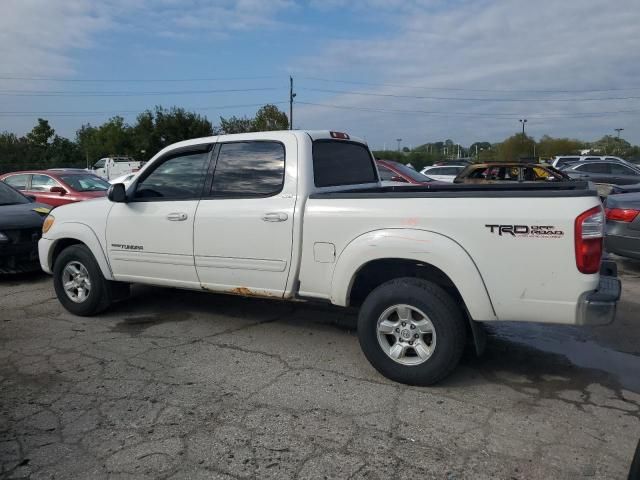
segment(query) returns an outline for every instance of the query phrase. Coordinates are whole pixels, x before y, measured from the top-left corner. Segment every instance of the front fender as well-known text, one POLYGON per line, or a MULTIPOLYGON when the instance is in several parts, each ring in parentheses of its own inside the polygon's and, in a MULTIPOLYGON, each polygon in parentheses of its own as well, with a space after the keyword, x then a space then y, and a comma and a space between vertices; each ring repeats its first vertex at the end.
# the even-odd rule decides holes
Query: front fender
POLYGON ((462 246, 451 238, 435 232, 415 229, 384 229, 366 233, 352 240, 340 254, 333 275, 331 287, 331 303, 343 306, 348 305, 350 291, 357 273, 367 263, 376 260, 393 258, 420 261, 438 268, 448 276, 457 288, 461 295, 472 319, 482 321, 495 320, 496 316, 487 290, 481 275, 473 260, 462 246))
POLYGON ((106 280, 113 280, 112 272, 103 248, 94 230, 86 224, 75 222, 65 222, 57 225, 42 238, 40 242, 45 251, 40 247, 41 264, 44 256, 46 256, 46 265, 51 272, 53 266, 53 254, 59 241, 66 240, 76 240, 84 244, 89 248, 96 260, 106 280))

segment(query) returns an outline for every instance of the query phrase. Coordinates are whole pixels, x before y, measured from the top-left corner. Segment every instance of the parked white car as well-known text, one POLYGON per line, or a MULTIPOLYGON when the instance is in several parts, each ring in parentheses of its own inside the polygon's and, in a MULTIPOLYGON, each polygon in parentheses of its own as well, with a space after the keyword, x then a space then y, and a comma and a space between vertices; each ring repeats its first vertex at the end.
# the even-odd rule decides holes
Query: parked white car
POLYGON ((318 301, 359 308, 358 337, 366 357, 385 377, 408 384, 429 385, 447 376, 457 365, 469 335, 481 351, 484 331, 478 322, 511 321, 601 325, 613 322, 621 285, 610 267, 608 276, 600 275, 604 216, 599 197, 585 182, 557 182, 532 185, 429 185, 391 191, 381 185, 373 156, 363 141, 335 131, 283 131, 214 136, 181 142, 163 149, 141 170, 127 190, 122 184, 111 185, 108 198, 58 207, 45 220, 38 251, 42 268, 52 275, 57 298, 68 311, 77 315, 95 315, 108 308, 112 301, 127 295, 129 282, 285 300, 318 301))
POLYGON ((434 180, 452 183, 456 177, 467 165, 440 165, 438 166, 429 166, 424 168, 421 172, 422 174, 426 175, 434 180))
POLYGON ((93 173, 107 180, 110 180, 128 173, 134 172, 140 169, 143 163, 128 157, 105 157, 97 161, 92 167, 93 173))

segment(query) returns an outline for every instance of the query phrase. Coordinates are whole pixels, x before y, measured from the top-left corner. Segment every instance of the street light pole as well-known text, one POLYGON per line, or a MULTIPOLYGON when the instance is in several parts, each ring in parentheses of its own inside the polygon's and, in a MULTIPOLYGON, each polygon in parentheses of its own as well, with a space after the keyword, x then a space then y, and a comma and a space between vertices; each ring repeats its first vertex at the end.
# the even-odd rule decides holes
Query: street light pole
POLYGON ((620 132, 624 130, 624 128, 616 128, 614 129, 617 133, 617 138, 620 139, 620 132))
POLYGON ((401 138, 397 138, 396 140, 398 145, 397 146, 397 150, 400 151, 400 147, 402 139, 401 138))
POLYGON ((519 121, 522 125, 522 133, 524 139, 525 133, 525 125, 527 121, 526 117, 525 119, 520 119, 519 121))

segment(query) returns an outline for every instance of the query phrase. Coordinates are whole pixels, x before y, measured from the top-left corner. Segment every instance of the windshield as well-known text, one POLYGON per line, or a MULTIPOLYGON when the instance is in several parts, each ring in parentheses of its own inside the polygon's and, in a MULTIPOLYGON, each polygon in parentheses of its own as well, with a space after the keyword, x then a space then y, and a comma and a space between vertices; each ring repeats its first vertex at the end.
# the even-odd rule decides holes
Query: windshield
POLYGON ((405 176, 410 178, 415 181, 420 182, 430 182, 434 180, 419 172, 414 169, 395 161, 387 161, 387 163, 391 165, 405 176))
POLYGON ((0 180, 0 205, 11 205, 29 203, 30 200, 0 180))
POLYGON ((88 174, 86 175, 81 175, 75 174, 73 175, 61 175, 60 178, 75 191, 83 192, 90 191, 106 191, 111 185, 106 181, 97 176, 88 174))

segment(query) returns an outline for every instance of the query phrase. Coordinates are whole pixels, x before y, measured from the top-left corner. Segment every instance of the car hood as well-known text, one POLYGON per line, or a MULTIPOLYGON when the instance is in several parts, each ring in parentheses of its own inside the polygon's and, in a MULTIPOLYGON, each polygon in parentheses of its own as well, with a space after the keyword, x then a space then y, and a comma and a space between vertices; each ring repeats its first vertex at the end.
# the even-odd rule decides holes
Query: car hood
POLYGON ((14 205, 4 205, 0 206, 0 231, 4 229, 36 228, 41 226, 45 217, 51 209, 51 206, 40 203, 25 203, 14 205))

